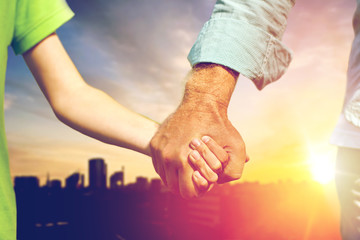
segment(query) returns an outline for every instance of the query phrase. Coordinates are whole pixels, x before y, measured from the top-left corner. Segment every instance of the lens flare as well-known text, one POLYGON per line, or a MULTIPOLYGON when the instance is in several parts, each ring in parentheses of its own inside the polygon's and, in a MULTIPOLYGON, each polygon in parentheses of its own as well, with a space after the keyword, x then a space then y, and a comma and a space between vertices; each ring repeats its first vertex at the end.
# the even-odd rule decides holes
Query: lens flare
POLYGON ((335 161, 333 151, 326 151, 322 152, 311 152, 308 161, 311 173, 312 173, 313 180, 314 180, 322 184, 327 184, 332 181, 333 181, 335 172, 335 161))

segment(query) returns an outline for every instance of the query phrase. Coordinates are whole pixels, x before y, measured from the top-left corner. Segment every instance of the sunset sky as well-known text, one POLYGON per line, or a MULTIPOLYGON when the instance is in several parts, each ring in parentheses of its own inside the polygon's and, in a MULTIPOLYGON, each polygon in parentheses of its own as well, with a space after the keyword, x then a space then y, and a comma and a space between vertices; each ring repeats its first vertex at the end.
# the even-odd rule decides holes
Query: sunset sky
MULTIPOLYGON (((287 30, 282 40, 294 53, 294 58, 287 72, 279 81, 268 86, 259 92, 250 80, 240 77, 229 108, 229 118, 244 138, 251 161, 246 166, 242 181, 259 181, 263 183, 289 179, 296 181, 312 179, 308 160, 315 155, 335 158, 336 150, 328 142, 340 112, 345 89, 347 64, 353 35, 351 22, 356 1, 342 0, 329 0, 325 3, 319 0, 298 0, 290 15, 287 30)), ((190 68, 186 57, 202 26, 210 16, 215 1, 183 0, 134 0, 82 1, 68 0, 76 16, 57 31, 58 35, 84 78, 90 84, 103 90, 127 107, 160 122, 174 111, 181 98, 186 75, 190 68)), ((150 158, 134 152, 98 142, 78 133, 59 122, 54 115, 20 56, 15 57, 10 49, 5 93, 5 116, 12 175, 35 175, 40 177, 43 183, 48 172, 52 178, 63 179, 75 171, 87 174, 88 158, 103 157, 108 163, 108 176, 125 166, 126 182, 131 182, 138 176, 156 177, 150 158)))

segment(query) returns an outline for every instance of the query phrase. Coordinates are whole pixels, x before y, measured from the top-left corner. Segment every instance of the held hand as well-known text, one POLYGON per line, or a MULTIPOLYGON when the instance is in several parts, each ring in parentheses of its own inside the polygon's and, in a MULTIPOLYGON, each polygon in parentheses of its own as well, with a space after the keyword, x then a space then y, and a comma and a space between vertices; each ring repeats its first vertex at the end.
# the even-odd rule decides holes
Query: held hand
MULTIPOLYGON (((193 108, 186 104, 182 104, 175 113, 168 117, 164 123, 160 127, 158 131, 151 141, 150 146, 151 147, 153 163, 156 171, 172 192, 176 193, 180 193, 183 198, 190 198, 198 196, 203 192, 204 186, 199 189, 194 185, 193 178, 194 170, 190 164, 190 158, 189 154, 191 151, 189 144, 192 138, 204 135, 207 127, 215 122, 220 122, 215 120, 211 113, 206 113, 197 111, 193 111, 193 108)), ((216 176, 213 181, 216 182, 217 178, 216 176)), ((221 163, 217 165, 221 168, 221 163)), ((194 178, 195 182, 196 184, 196 178, 194 178)))
MULTIPOLYGON (((207 172, 209 167, 213 170, 216 170, 212 166, 214 161, 220 161, 224 167, 224 171, 218 172, 219 176, 219 180, 218 183, 223 183, 234 180, 238 179, 242 176, 237 174, 242 171, 244 165, 242 159, 236 158, 235 157, 231 158, 230 156, 236 155, 236 153, 228 154, 228 152, 216 142, 208 136, 204 136, 201 140, 197 139, 192 139, 191 146, 193 150, 189 155, 199 155, 198 159, 199 158, 206 162, 208 164, 195 164, 197 169, 202 175, 205 179, 209 179, 207 172)), ((246 154, 245 162, 249 162, 249 158, 246 154)))
POLYGON ((219 176, 212 169, 218 169, 218 166, 222 165, 222 162, 218 160, 221 159, 226 162, 228 155, 220 146, 216 144, 214 149, 210 150, 203 142, 197 139, 193 139, 190 145, 192 149, 197 149, 192 151, 189 155, 189 160, 193 168, 193 169, 197 169, 193 174, 193 179, 194 183, 201 193, 204 193, 211 190, 214 185, 214 182, 217 182, 219 176))
MULTIPOLYGON (((196 184, 193 167, 196 169, 189 153, 192 151, 189 145, 192 139, 207 135, 216 141, 227 153, 229 157, 221 163, 214 161, 208 164, 214 172, 223 172, 217 182, 224 182, 240 178, 246 157, 245 149, 245 145, 240 135, 227 118, 227 109, 236 81, 238 74, 230 69, 216 64, 198 64, 194 68, 186 85, 184 97, 182 102, 176 111, 166 119, 152 139, 150 145, 154 167, 164 182, 173 192, 179 193, 185 198, 189 198, 199 196, 202 192, 193 184, 196 184)), ((208 180, 211 184, 216 178, 208 170, 208 180)))
MULTIPOLYGON (((207 111, 199 111, 191 107, 187 104, 182 104, 175 113, 168 118, 160 127, 151 142, 153 162, 155 169, 168 187, 175 193, 180 193, 183 197, 188 198, 199 196, 202 192, 194 186, 194 182, 191 180, 194 170, 190 164, 192 164, 196 170, 200 170, 202 176, 206 178, 211 183, 217 182, 221 183, 239 179, 241 176, 246 157, 245 146, 243 141, 240 135, 225 116, 215 109, 207 111), (204 139, 211 149, 216 149, 216 142, 227 152, 221 151, 216 151, 212 152, 205 148, 204 144, 198 150, 199 155, 191 151, 189 144, 192 138, 199 138, 205 134, 212 137, 209 141, 204 139), (218 180, 212 170, 217 173, 221 173, 218 180), (204 163, 203 159, 207 159, 207 164, 204 163)), ((195 145, 193 140, 192 145, 195 145)))

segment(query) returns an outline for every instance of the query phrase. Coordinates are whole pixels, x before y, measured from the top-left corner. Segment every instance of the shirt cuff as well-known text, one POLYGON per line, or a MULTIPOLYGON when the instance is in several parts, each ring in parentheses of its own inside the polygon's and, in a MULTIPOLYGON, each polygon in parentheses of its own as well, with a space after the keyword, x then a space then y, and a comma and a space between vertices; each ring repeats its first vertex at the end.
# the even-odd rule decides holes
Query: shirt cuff
POLYGON ((272 35, 261 29, 243 21, 229 18, 216 18, 210 20, 205 24, 188 56, 188 60, 192 66, 202 62, 216 63, 230 68, 251 79, 259 90, 263 89, 266 85, 278 79, 283 75, 291 61, 292 57, 291 51, 276 38, 272 35))

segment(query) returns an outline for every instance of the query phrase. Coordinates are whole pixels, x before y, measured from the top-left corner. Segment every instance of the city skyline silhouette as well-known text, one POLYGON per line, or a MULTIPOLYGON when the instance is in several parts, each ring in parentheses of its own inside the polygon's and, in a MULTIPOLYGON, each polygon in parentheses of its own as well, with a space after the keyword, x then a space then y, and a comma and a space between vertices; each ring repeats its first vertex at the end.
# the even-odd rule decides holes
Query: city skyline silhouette
POLYGON ((337 210, 332 208, 334 199, 328 196, 328 192, 323 185, 313 182, 295 182, 289 181, 267 184, 251 183, 247 182, 235 184, 216 185, 213 190, 202 197, 197 199, 185 200, 167 191, 160 179, 150 179, 139 176, 135 183, 124 184, 125 168, 113 173, 108 177, 106 170, 106 163, 102 158, 89 159, 89 186, 84 186, 84 174, 75 172, 67 177, 63 187, 59 179, 48 179, 45 185, 40 186, 37 176, 21 176, 14 179, 14 188, 17 196, 18 214, 18 240, 37 239, 88 239, 92 240, 109 239, 135 239, 191 239, 255 239, 309 239, 340 239, 337 210), (108 178, 110 182, 106 184, 108 178))

